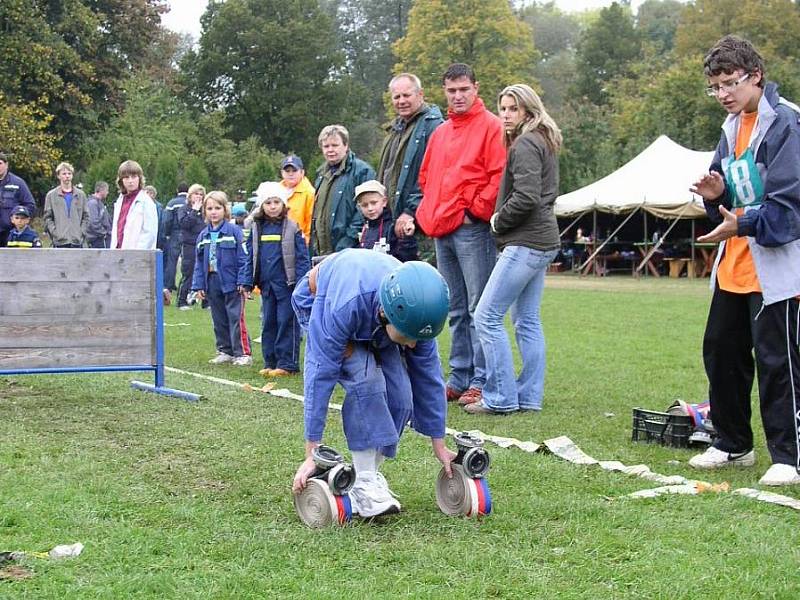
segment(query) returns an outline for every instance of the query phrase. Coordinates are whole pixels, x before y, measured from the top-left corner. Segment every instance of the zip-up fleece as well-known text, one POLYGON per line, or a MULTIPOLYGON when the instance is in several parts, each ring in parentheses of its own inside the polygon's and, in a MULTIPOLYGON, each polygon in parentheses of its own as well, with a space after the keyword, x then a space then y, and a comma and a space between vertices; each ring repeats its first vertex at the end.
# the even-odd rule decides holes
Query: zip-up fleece
MULTIPOLYGON (((738 236, 749 236, 748 242, 766 305, 800 295, 800 108, 780 97, 775 82, 767 82, 759 103, 757 120, 749 145, 754 155, 764 186, 764 197, 761 206, 746 207, 744 214, 738 217, 738 236)), ((722 173, 722 160, 733 153, 740 118, 740 114, 728 116, 722 126, 722 133, 710 169, 722 173)), ((724 195, 712 203, 705 203, 707 213, 714 225, 722 221, 718 208, 718 202, 732 210, 732 199, 726 184, 724 195)), ((726 243, 722 241, 711 277, 712 290, 716 283, 716 271, 726 243)))

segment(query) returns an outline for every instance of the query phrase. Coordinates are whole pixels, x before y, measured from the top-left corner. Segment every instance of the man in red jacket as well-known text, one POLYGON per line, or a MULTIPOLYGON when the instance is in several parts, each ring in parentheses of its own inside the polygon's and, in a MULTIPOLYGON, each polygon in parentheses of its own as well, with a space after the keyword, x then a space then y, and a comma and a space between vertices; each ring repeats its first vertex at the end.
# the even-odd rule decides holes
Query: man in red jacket
POLYGON ((420 171, 419 181, 423 196, 416 215, 417 222, 425 233, 434 238, 438 268, 450 288, 451 300, 449 317, 451 330, 450 372, 447 388, 448 400, 458 400, 462 405, 480 401, 482 389, 486 380, 484 356, 473 323, 474 312, 496 260, 496 248, 489 225, 506 159, 501 120, 486 109, 478 94, 478 86, 473 69, 466 64, 456 63, 449 66, 443 77, 443 85, 448 104, 448 120, 433 132, 420 171))

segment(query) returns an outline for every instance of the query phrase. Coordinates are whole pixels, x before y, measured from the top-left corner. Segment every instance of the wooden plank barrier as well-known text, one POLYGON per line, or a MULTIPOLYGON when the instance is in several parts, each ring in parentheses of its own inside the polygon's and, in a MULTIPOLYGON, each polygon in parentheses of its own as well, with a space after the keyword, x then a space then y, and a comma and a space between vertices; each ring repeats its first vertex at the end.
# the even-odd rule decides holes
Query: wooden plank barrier
POLYGON ((164 387, 163 288, 162 258, 160 250, 48 249, 36 250, 0 249, 0 375, 108 371, 154 371, 155 385, 131 382, 135 388, 194 401, 199 399, 198 395, 164 387))

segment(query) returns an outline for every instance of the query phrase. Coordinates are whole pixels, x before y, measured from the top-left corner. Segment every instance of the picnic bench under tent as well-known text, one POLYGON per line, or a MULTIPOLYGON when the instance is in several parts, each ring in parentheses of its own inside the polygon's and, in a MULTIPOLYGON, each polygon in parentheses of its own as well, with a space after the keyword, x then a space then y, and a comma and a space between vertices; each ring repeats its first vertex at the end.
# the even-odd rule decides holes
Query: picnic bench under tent
MULTIPOLYGON (((574 219, 560 232, 563 238, 584 215, 592 213, 594 222, 592 232, 597 232, 597 212, 626 216, 604 240, 593 239, 590 254, 580 267, 581 272, 588 272, 595 259, 634 215, 641 213, 643 217, 643 237, 645 249, 633 273, 640 273, 647 265, 655 275, 655 270, 649 262, 653 255, 657 252, 680 219, 706 218, 702 199, 689 191, 691 184, 707 171, 714 153, 691 150, 678 144, 665 135, 661 135, 638 155, 610 174, 584 187, 558 197, 555 204, 556 217, 574 219), (647 214, 658 218, 670 220, 670 226, 650 247, 647 226, 647 214)), ((695 240, 694 220, 691 229, 691 261, 695 259, 695 240)))

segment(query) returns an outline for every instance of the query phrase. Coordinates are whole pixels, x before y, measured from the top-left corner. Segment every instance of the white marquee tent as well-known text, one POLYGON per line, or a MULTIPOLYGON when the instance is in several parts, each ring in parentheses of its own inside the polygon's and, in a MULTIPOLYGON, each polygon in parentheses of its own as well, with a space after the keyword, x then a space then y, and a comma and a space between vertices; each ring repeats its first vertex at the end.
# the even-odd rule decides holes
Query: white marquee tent
POLYGON ((630 212, 640 208, 649 213, 661 218, 694 218, 706 215, 701 199, 689 191, 691 184, 707 171, 713 157, 713 152, 701 152, 688 149, 678 144, 665 135, 661 135, 637 156, 609 175, 589 185, 558 197, 555 204, 555 212, 558 217, 575 216, 592 210, 617 214, 630 212))

